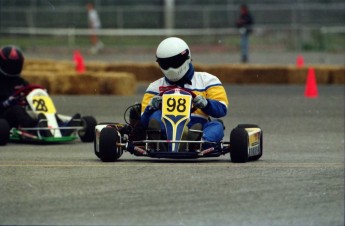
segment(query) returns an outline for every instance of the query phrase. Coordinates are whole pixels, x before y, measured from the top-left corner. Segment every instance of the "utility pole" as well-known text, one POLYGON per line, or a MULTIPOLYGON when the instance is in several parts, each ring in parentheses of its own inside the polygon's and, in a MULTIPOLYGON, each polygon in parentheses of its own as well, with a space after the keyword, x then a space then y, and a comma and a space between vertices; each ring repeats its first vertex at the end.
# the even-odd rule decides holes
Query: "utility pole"
POLYGON ((164 28, 167 29, 174 29, 175 25, 175 14, 174 16, 175 8, 175 0, 164 0, 164 28))

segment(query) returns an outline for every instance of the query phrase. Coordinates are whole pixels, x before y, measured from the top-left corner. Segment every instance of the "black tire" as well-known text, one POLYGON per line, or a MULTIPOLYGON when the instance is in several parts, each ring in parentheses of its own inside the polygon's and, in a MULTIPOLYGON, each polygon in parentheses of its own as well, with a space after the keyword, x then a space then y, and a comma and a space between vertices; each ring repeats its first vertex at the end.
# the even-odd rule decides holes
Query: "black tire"
MULTIPOLYGON (((256 161, 262 157, 263 151, 263 133, 261 129, 258 125, 254 124, 239 124, 236 128, 242 129, 251 128, 260 128, 261 132, 260 143, 261 154, 256 156, 249 157, 247 161, 256 161)), ((248 136, 247 134, 247 138, 248 140, 248 136)), ((232 157, 231 158, 232 160, 232 157)))
POLYGON ((120 142, 120 138, 116 130, 117 129, 112 128, 108 127, 110 128, 103 128, 101 131, 99 139, 99 152, 98 154, 100 159, 104 162, 115 162, 122 154, 122 148, 116 146, 116 143, 120 142))
POLYGON ((248 134, 244 128, 235 128, 231 131, 230 138, 230 157, 232 162, 239 163, 243 163, 247 162, 249 158, 248 155, 248 134))
POLYGON ((97 123, 96 119, 92 116, 85 116, 81 118, 83 129, 78 131, 78 134, 82 142, 93 142, 95 137, 95 127, 97 124, 97 123))
POLYGON ((3 119, 0 119, 0 146, 3 146, 7 144, 9 140, 10 134, 10 127, 7 121, 3 119))
POLYGON ((240 124, 236 126, 238 127, 236 128, 245 128, 243 129, 248 128, 259 128, 259 126, 254 124, 240 124))
MULTIPOLYGON (((94 142, 94 153, 100 160, 100 156, 99 153, 96 149, 96 144, 97 146, 96 141, 96 135, 95 133, 94 142)), ((98 125, 103 125, 116 124, 113 122, 103 122, 101 123, 96 124, 98 125)))

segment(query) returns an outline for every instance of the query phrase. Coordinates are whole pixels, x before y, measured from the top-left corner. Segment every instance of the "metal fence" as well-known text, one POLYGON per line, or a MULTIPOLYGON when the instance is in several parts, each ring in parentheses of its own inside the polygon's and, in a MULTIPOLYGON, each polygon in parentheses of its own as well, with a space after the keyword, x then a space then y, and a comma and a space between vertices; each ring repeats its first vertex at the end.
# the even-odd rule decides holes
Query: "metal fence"
MULTIPOLYGON (((62 4, 54 5, 47 0, 37 1, 16 1, 2 0, 0 3, 0 29, 3 31, 9 28, 14 27, 65 28, 87 28, 87 14, 85 6, 82 1, 71 1, 75 4, 62 4)), ((300 26, 344 26, 345 22, 345 1, 340 1, 314 3, 298 1, 297 3, 283 3, 287 1, 278 1, 278 3, 265 3, 265 1, 249 5, 257 26, 281 27, 300 26)), ((163 3, 154 5, 145 3, 147 1, 137 1, 138 4, 124 5, 110 4, 105 0, 103 5, 101 0, 98 0, 96 5, 102 21, 103 27, 111 29, 135 29, 139 28, 160 29, 168 25, 165 24, 167 9, 163 3)), ((180 1, 176 1, 172 10, 173 28, 200 28, 204 29, 215 28, 230 28, 234 26, 239 13, 239 4, 223 1, 223 4, 179 4, 180 1)))
MULTIPOLYGON (((235 22, 239 14, 239 8, 240 2, 235 0, 202 0, 198 1, 166 0, 125 1, 95 0, 95 4, 101 18, 103 30, 99 31, 100 35, 118 36, 163 35, 227 35, 236 34, 235 22), (172 7, 167 7, 167 2, 173 3, 172 7)), ((267 33, 275 36, 296 36, 299 43, 307 42, 319 35, 327 35, 331 34, 341 35, 345 34, 345 3, 341 0, 321 0, 317 1, 301 0, 288 1, 284 0, 269 1, 265 0, 259 1, 247 1, 254 19, 256 31, 254 35, 259 36, 267 33)), ((40 0, 0 0, 0 34, 60 35, 73 36, 90 34, 87 28, 87 13, 85 5, 87 1, 83 0, 75 1, 62 0, 58 1, 40 0)))

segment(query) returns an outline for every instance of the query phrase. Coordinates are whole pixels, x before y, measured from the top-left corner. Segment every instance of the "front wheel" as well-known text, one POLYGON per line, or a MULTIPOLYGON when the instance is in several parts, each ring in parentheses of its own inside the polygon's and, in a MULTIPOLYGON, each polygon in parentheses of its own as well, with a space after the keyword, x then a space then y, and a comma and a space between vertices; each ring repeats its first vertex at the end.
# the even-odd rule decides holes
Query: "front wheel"
POLYGON ((97 124, 97 122, 95 118, 91 116, 85 116, 81 118, 83 129, 79 130, 78 133, 79 136, 82 142, 93 142, 93 141, 95 137, 95 127, 97 124))
POLYGON ((0 119, 0 146, 3 146, 7 144, 9 140, 10 134, 10 127, 7 121, 3 119, 0 119))
POLYGON ((100 134, 99 141, 99 151, 97 156, 104 162, 115 162, 122 154, 122 148, 117 146, 117 143, 121 142, 120 141, 120 137, 116 129, 109 127, 107 127, 102 129, 100 134))

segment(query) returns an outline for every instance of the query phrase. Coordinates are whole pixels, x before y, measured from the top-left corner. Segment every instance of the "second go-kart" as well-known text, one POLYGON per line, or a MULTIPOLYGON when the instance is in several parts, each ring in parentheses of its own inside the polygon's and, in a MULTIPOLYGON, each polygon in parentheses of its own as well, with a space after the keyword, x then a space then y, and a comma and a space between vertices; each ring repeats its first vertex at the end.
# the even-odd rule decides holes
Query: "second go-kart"
POLYGON ((11 128, 5 119, 0 119, 0 145, 6 145, 8 141, 15 142, 44 143, 60 143, 69 142, 80 138, 81 141, 86 142, 92 142, 95 136, 95 127, 97 123, 96 119, 92 116, 81 116, 77 114, 73 116, 58 114, 53 102, 45 89, 38 85, 29 85, 18 90, 13 96, 19 99, 19 103, 33 119, 37 119, 38 123, 36 127, 28 128, 19 127, 17 128, 11 128))
POLYGON ((180 88, 173 88, 162 93, 162 120, 165 126, 166 132, 166 139, 152 139, 152 133, 158 133, 161 131, 143 130, 133 127, 133 123, 127 122, 126 117, 127 110, 140 109, 140 104, 128 108, 125 113, 125 119, 126 123, 100 123, 95 128, 94 151, 95 155, 104 162, 115 162, 122 156, 123 152, 128 152, 134 155, 155 158, 186 159, 193 159, 207 157, 218 157, 229 153, 232 162, 241 162, 254 161, 260 159, 263 153, 263 133, 259 126, 251 124, 241 124, 232 130, 230 136, 230 141, 223 141, 219 144, 209 145, 211 147, 203 149, 203 144, 206 142, 201 139, 202 129, 187 129, 187 124, 190 120, 191 111, 193 113, 192 99, 195 94, 191 91, 180 88), (185 133, 189 133, 200 134, 196 140, 189 140, 185 133), (138 137, 138 133, 144 139, 132 139, 138 137))

